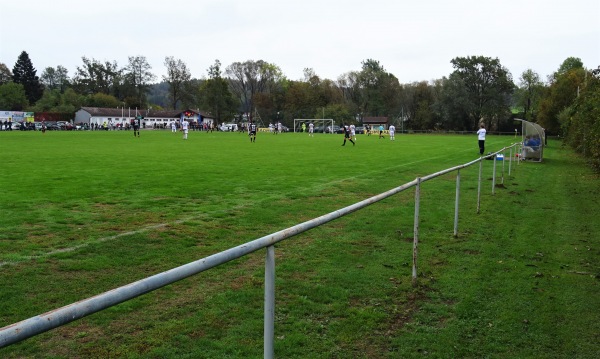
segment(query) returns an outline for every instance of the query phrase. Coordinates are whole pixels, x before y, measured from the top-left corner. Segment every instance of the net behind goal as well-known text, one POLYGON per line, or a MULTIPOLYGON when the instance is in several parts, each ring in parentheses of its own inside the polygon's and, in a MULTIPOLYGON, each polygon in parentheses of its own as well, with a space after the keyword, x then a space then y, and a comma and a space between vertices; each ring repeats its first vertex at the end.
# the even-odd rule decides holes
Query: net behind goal
POLYGON ((304 132, 308 133, 309 129, 309 124, 313 122, 314 128, 314 133, 330 133, 334 126, 334 122, 333 119, 294 119, 294 132, 303 132, 303 126, 304 128, 304 132))

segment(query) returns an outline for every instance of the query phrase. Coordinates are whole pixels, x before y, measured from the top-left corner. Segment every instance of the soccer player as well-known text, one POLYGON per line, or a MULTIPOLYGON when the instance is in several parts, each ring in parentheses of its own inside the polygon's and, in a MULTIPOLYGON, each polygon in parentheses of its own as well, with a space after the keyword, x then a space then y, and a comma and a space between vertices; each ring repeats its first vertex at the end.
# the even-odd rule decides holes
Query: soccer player
POLYGON ((379 139, 384 138, 384 137, 383 133, 384 129, 383 125, 380 125, 379 128, 379 139))
POLYGON ((390 140, 394 141, 395 139, 395 126, 390 124, 389 129, 390 140))
POLYGON ((308 127, 309 127, 309 135, 310 137, 314 137, 314 124, 311 122, 308 127))
POLYGON ((350 133, 351 137, 355 142, 356 140, 355 125, 353 124, 351 124, 350 127, 350 133))
POLYGON ((181 129, 183 133, 183 139, 187 141, 188 135, 189 122, 185 119, 182 119, 184 120, 181 123, 181 129))
POLYGON ((250 140, 250 142, 255 142, 256 138, 256 134, 257 128, 256 124, 255 124, 251 122, 248 128, 250 140))
POLYGON ((341 129, 343 130, 344 136, 344 141, 342 145, 343 146, 345 146, 346 142, 346 140, 348 140, 353 143, 354 146, 355 144, 355 143, 350 136, 350 129, 346 126, 342 124, 341 129))
MULTIPOLYGON (((132 120, 132 125, 134 133, 134 137, 140 137, 140 119, 138 118, 136 118, 132 120)), ((104 126, 106 126, 106 123, 104 123, 104 126)))
POLYGON ((171 129, 172 133, 176 133, 177 132, 177 128, 176 121, 172 121, 171 124, 171 129))

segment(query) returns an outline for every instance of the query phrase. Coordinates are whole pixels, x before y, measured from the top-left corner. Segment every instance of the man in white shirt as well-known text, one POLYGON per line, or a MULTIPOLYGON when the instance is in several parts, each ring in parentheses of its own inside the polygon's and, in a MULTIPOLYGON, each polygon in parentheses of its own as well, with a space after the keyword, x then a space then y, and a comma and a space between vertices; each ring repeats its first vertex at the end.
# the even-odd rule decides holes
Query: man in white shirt
POLYGON ((314 125, 311 121, 311 123, 309 123, 309 136, 314 137, 314 125))
POLYGON ((395 127, 394 125, 390 125, 388 129, 389 130, 390 140, 395 140, 395 127))
POLYGON ((184 118, 181 124, 181 126, 183 133, 183 139, 187 141, 188 133, 189 122, 185 119, 184 118))
POLYGON ((482 122, 480 125, 480 129, 477 132, 478 138, 478 142, 480 153, 480 155, 483 155, 485 150, 485 141, 486 131, 485 126, 482 122))

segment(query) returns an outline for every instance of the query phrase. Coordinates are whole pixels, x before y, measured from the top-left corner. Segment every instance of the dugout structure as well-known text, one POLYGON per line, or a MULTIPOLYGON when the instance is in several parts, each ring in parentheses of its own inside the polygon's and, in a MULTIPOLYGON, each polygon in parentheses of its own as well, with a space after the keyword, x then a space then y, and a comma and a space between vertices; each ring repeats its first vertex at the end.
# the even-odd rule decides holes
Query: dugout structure
POLYGON ((535 162, 542 162, 543 158, 543 151, 545 146, 546 140, 545 130, 539 125, 535 123, 520 119, 515 119, 521 122, 522 128, 522 150, 520 155, 522 160, 527 160, 535 162))
POLYGON ((308 127, 311 122, 314 124, 314 133, 326 133, 327 127, 330 126, 333 130, 334 123, 333 119, 294 119, 294 132, 302 132, 302 124, 304 123, 306 127, 306 132, 308 132, 308 127))

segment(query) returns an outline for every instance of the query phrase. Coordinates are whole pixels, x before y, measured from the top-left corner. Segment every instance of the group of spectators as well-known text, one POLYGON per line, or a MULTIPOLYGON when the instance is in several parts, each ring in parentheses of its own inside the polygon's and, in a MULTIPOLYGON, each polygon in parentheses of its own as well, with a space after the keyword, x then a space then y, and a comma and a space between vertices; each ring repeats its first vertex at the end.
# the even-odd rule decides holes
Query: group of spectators
POLYGON ((4 121, 0 121, 0 130, 3 131, 12 131, 13 129, 13 125, 12 121, 6 120, 4 121))

